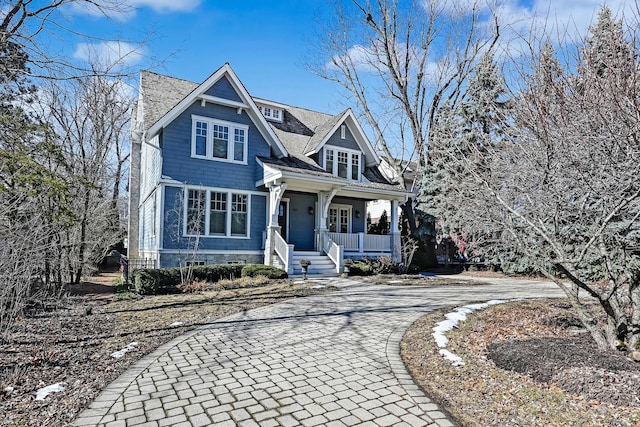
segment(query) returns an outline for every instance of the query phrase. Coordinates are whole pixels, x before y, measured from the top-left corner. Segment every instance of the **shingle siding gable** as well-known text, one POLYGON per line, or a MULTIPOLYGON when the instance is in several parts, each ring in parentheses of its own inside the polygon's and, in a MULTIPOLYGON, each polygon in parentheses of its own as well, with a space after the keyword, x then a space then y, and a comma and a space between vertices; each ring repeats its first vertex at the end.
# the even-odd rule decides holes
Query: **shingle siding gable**
POLYGON ((208 103, 203 108, 199 102, 195 102, 184 112, 164 129, 163 136, 163 175, 178 181, 193 185, 200 185, 254 191, 258 166, 255 160, 256 156, 270 156, 270 147, 245 111, 237 115, 237 109, 208 103), (248 137, 248 152, 246 165, 191 157, 192 125, 192 115, 232 122, 249 126, 248 137))
POLYGON ((224 76, 208 89, 205 94, 238 102, 242 102, 242 100, 235 90, 230 82, 226 76, 224 76))
POLYGON ((341 139, 340 128, 339 126, 335 133, 330 136, 325 145, 330 145, 334 146, 353 150, 362 151, 361 147, 357 143, 353 135, 347 126, 345 134, 345 139, 341 139))

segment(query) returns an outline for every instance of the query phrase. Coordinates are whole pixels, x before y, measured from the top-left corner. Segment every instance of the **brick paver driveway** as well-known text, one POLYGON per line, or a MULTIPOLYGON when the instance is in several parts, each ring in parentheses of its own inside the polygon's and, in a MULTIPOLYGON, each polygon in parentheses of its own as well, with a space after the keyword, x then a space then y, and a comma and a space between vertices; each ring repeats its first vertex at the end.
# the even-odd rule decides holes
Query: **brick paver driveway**
POLYGON ((399 357, 399 342, 406 328, 422 314, 441 306, 494 299, 542 296, 561 296, 557 288, 549 284, 507 281, 492 285, 423 288, 363 285, 343 279, 334 279, 334 283, 342 287, 339 292, 288 301, 231 316, 176 339, 144 358, 103 391, 93 404, 78 417, 74 425, 125 426, 231 426, 235 425, 272 426, 347 426, 360 425, 383 426, 447 426, 452 424, 445 414, 421 392, 408 375, 399 357))

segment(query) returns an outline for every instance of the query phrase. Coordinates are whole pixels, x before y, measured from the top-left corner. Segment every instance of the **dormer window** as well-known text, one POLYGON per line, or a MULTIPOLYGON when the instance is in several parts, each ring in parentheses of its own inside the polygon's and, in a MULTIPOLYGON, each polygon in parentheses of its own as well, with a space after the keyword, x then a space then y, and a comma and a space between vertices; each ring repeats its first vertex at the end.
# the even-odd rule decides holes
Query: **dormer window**
POLYGON ((264 117, 270 120, 282 122, 283 113, 281 109, 270 106, 258 105, 258 110, 262 113, 264 117))
POLYGON ((358 181, 360 180, 360 159, 361 153, 353 151, 339 150, 332 148, 325 148, 325 170, 329 173, 335 176, 351 180, 358 181))
POLYGON ((341 139, 345 139, 346 137, 346 125, 342 124, 340 129, 341 135, 341 139))

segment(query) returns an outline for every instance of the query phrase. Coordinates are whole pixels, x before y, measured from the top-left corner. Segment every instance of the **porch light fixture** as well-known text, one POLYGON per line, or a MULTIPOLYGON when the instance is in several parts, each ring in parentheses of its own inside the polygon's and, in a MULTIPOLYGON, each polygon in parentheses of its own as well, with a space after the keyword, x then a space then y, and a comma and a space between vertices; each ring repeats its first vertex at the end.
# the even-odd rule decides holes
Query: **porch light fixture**
POLYGON ((309 206, 308 209, 308 211, 309 215, 313 215, 314 214, 314 210, 313 206, 309 206))
POLYGON ((360 218, 360 211, 358 210, 356 210, 355 213, 356 218, 360 218))

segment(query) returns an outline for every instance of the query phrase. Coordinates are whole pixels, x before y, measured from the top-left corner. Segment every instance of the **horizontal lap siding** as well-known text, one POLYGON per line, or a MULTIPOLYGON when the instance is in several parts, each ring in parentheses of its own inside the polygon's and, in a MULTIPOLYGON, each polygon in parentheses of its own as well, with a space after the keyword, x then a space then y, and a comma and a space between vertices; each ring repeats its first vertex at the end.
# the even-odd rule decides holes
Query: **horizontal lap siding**
POLYGON ((210 88, 205 93, 205 94, 238 102, 242 102, 240 97, 235 90, 232 85, 226 77, 223 77, 218 81, 210 88))
MULTIPOLYGON (((251 195, 250 232, 250 238, 211 237, 199 236, 199 250, 257 251, 262 249, 263 234, 266 222, 266 207, 267 199, 266 195, 251 195)), ((164 222, 164 249, 192 248, 197 238, 182 236, 182 225, 177 223, 178 218, 184 215, 182 210, 181 187, 166 186, 165 191, 165 203, 164 208, 166 212, 164 222)))
POLYGON ((269 156, 270 148, 245 111, 237 115, 237 109, 209 104, 202 108, 199 102, 192 105, 164 130, 163 137, 163 174, 174 179, 188 184, 239 189, 247 191, 256 191, 255 185, 258 167, 255 156, 269 156), (247 165, 211 160, 191 158, 192 114, 242 124, 249 126, 248 138, 248 156, 247 165))

